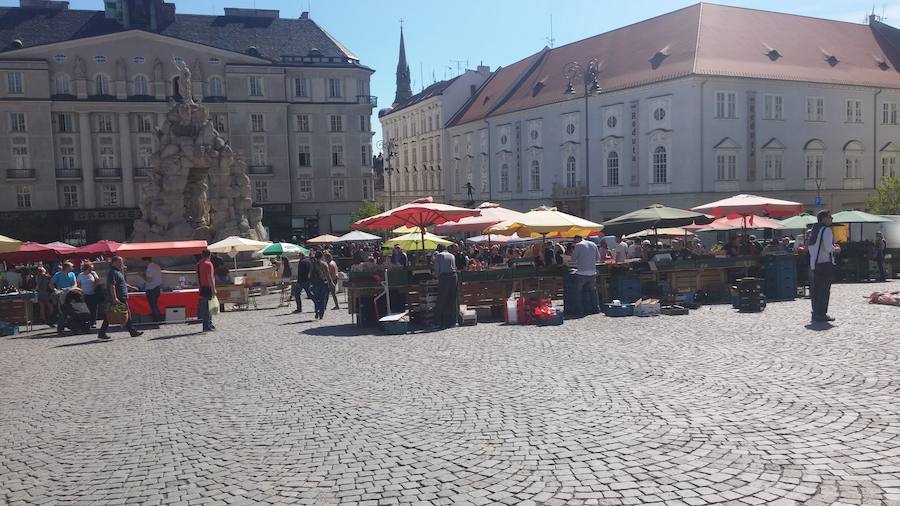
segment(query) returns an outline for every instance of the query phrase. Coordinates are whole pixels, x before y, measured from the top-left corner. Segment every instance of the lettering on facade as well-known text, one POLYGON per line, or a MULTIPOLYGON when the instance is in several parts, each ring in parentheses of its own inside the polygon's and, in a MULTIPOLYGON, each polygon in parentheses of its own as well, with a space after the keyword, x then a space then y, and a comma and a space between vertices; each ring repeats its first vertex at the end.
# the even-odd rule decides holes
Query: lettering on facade
POLYGON ((630 115, 631 137, 631 169, 630 182, 633 187, 639 185, 640 160, 639 153, 640 148, 639 141, 640 122, 639 119, 639 101, 635 100, 630 102, 630 115))
POLYGON ((747 145, 747 181, 754 181, 756 177, 756 91, 747 91, 747 118, 748 122, 747 129, 748 134, 747 145))

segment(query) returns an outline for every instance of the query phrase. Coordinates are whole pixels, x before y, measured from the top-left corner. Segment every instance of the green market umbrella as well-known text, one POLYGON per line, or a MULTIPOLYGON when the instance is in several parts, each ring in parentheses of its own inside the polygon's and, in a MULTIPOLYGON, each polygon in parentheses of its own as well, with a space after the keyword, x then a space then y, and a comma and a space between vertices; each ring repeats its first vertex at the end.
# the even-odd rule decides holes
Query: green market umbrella
POLYGON ((631 234, 649 229, 653 229, 677 227, 684 227, 690 225, 705 225, 710 223, 715 219, 703 213, 664 206, 660 204, 655 204, 603 222, 605 234, 621 236, 631 234))
POLYGON ((833 223, 885 223, 890 222, 893 220, 876 215, 856 210, 848 210, 839 212, 832 214, 833 223))
POLYGON ((799 230, 804 229, 817 222, 817 216, 806 214, 802 214, 797 216, 792 217, 781 220, 782 225, 786 229, 790 229, 799 230))
POLYGON ((309 255, 309 250, 301 246, 289 243, 280 242, 278 243, 274 243, 257 252, 257 255, 272 256, 289 255, 302 253, 305 255, 309 255))

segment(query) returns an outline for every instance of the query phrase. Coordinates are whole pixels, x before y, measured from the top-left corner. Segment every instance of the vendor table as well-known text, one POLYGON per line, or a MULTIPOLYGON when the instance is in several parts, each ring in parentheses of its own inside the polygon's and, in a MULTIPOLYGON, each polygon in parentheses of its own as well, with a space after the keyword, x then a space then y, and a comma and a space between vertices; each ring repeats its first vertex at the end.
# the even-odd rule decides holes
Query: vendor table
MULTIPOLYGON (((166 308, 173 307, 185 307, 185 318, 197 318, 197 309, 199 301, 199 289, 188 289, 161 293, 157 304, 160 311, 165 314, 166 308)), ((145 292, 133 292, 129 293, 127 302, 130 312, 135 315, 148 316, 152 314, 145 292)))
POLYGON ((33 320, 33 314, 32 301, 33 295, 30 291, 21 293, 0 295, 0 321, 4 321, 16 325, 29 325, 33 320))

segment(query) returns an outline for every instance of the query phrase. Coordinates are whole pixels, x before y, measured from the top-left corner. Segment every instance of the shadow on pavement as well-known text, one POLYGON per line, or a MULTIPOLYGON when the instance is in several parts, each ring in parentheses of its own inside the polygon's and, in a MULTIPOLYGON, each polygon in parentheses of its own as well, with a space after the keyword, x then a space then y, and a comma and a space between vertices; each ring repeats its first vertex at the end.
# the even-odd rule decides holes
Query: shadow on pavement
POLYGON ((155 337, 148 339, 148 341, 165 340, 174 339, 184 337, 201 335, 203 332, 199 330, 195 332, 186 333, 171 335, 161 336, 155 337))
POLYGON ((829 322, 812 322, 804 326, 806 329, 814 331, 826 331, 835 327, 829 322))
POLYGON ((342 324, 340 325, 330 325, 312 328, 304 330, 303 333, 308 335, 332 337, 345 337, 368 336, 376 335, 371 331, 374 329, 369 329, 361 328, 353 324, 342 324))
POLYGON ((79 346, 94 344, 110 342, 112 340, 105 340, 93 339, 95 340, 72 343, 58 345, 53 348, 63 348, 79 346))

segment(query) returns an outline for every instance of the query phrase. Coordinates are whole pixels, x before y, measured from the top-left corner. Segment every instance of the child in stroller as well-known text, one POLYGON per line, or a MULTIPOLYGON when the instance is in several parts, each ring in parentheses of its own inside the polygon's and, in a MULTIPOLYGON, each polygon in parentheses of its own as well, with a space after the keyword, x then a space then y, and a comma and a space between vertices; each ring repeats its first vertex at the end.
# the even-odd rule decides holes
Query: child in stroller
POLYGON ((91 323, 92 318, 91 313, 86 303, 84 294, 79 288, 73 287, 61 291, 60 296, 60 310, 63 316, 57 332, 62 333, 67 328, 76 333, 86 333, 90 332, 91 323))

